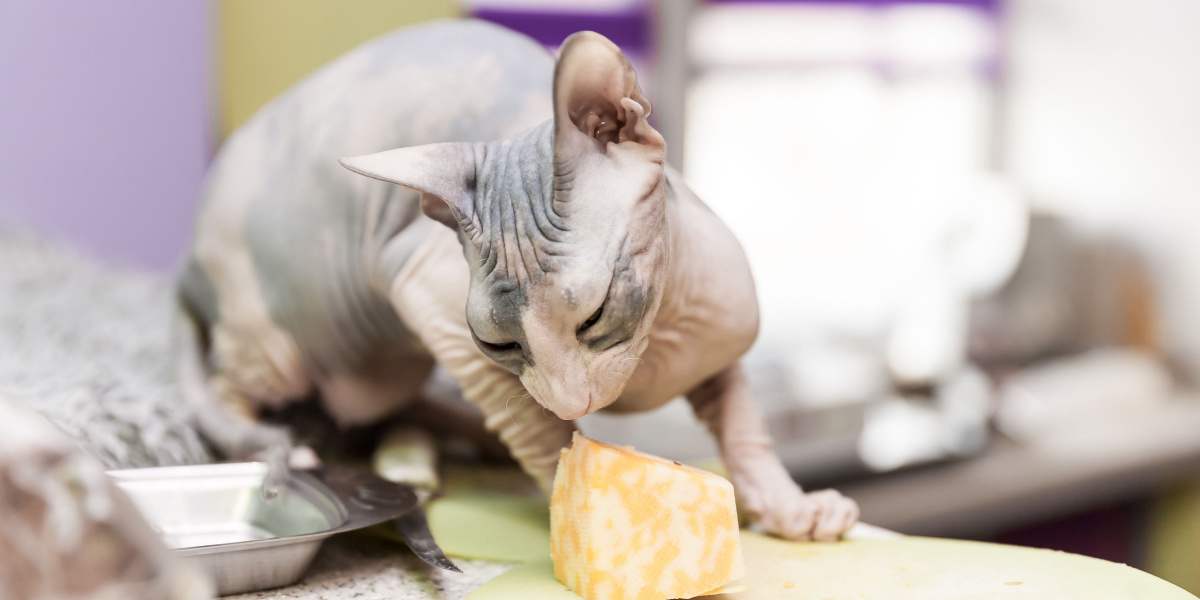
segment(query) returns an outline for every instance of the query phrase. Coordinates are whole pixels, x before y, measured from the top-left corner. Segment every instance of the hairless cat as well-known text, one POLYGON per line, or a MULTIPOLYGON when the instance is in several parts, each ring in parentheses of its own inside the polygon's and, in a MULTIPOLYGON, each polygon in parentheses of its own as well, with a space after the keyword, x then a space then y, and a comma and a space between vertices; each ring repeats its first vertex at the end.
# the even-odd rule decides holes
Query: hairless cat
POLYGON ((793 539, 836 539, 858 519, 856 504, 832 490, 804 494, 779 462, 738 363, 757 335, 758 315, 754 286, 744 254, 732 234, 664 162, 666 142, 647 120, 651 109, 624 54, 602 35, 582 31, 565 40, 556 62, 530 39, 481 22, 446 22, 399 31, 351 51, 267 106, 227 141, 211 172, 180 294, 187 322, 182 365, 201 429, 222 452, 238 458, 258 453, 286 474, 287 434, 256 421, 256 412, 317 392, 328 413, 342 425, 371 422, 415 401, 435 364, 449 373, 527 473, 549 490, 559 452, 570 440, 574 420, 597 410, 644 412, 684 394, 715 436, 742 508, 774 534, 793 539))

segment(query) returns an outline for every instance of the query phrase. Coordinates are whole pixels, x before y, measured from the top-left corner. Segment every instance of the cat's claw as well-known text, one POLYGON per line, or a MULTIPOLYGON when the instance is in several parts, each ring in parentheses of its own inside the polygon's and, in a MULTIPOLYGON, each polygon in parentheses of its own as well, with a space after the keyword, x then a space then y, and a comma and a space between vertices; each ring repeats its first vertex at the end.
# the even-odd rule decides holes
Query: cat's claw
POLYGON ((860 510, 856 502, 831 489, 805 493, 790 477, 758 473, 758 478, 734 477, 742 506, 760 527, 771 534, 788 539, 800 541, 833 541, 839 539, 857 522, 860 510))

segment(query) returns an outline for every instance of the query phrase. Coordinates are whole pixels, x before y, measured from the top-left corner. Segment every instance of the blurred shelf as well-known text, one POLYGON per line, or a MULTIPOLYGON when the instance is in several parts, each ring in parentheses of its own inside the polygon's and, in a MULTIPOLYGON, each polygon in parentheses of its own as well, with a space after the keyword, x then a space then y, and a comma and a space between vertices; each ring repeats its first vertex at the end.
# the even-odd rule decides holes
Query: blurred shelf
POLYGON ((1200 478, 1200 397, 1188 397, 1165 403, 1152 412, 1083 421, 1073 428, 1032 443, 1020 444, 997 436, 985 453, 974 459, 842 483, 838 488, 860 502, 865 522, 908 534, 950 536, 985 536, 1012 527, 1112 503, 1145 494, 1161 486, 1187 478, 1200 478))

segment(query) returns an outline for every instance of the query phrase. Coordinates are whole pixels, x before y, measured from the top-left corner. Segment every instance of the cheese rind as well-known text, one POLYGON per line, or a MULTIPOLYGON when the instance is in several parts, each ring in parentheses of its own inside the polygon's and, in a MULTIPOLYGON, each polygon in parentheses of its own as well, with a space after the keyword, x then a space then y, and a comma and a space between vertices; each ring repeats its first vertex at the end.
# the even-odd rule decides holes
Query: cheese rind
POLYGON ((728 481, 711 473, 624 448, 600 443, 576 433, 572 446, 561 453, 551 499, 551 551, 556 579, 588 600, 660 600, 668 598, 691 598, 713 592, 742 577, 744 572, 733 489, 728 481))

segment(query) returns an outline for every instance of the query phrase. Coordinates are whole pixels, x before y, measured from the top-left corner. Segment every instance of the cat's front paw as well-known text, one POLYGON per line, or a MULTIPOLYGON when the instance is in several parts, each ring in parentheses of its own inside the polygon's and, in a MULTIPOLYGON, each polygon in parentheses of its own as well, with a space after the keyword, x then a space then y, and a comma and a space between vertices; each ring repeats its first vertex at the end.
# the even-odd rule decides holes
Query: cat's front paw
POLYGON ((262 497, 266 500, 273 500, 284 494, 291 476, 291 470, 288 463, 291 448, 285 447, 271 447, 258 454, 254 457, 266 464, 267 469, 260 491, 262 497))
POLYGON ((769 533, 786 539, 802 541, 836 541, 858 521, 859 509, 856 502, 831 489, 805 493, 786 475, 753 480, 735 478, 735 484, 739 489, 739 499, 743 508, 753 520, 769 533))

